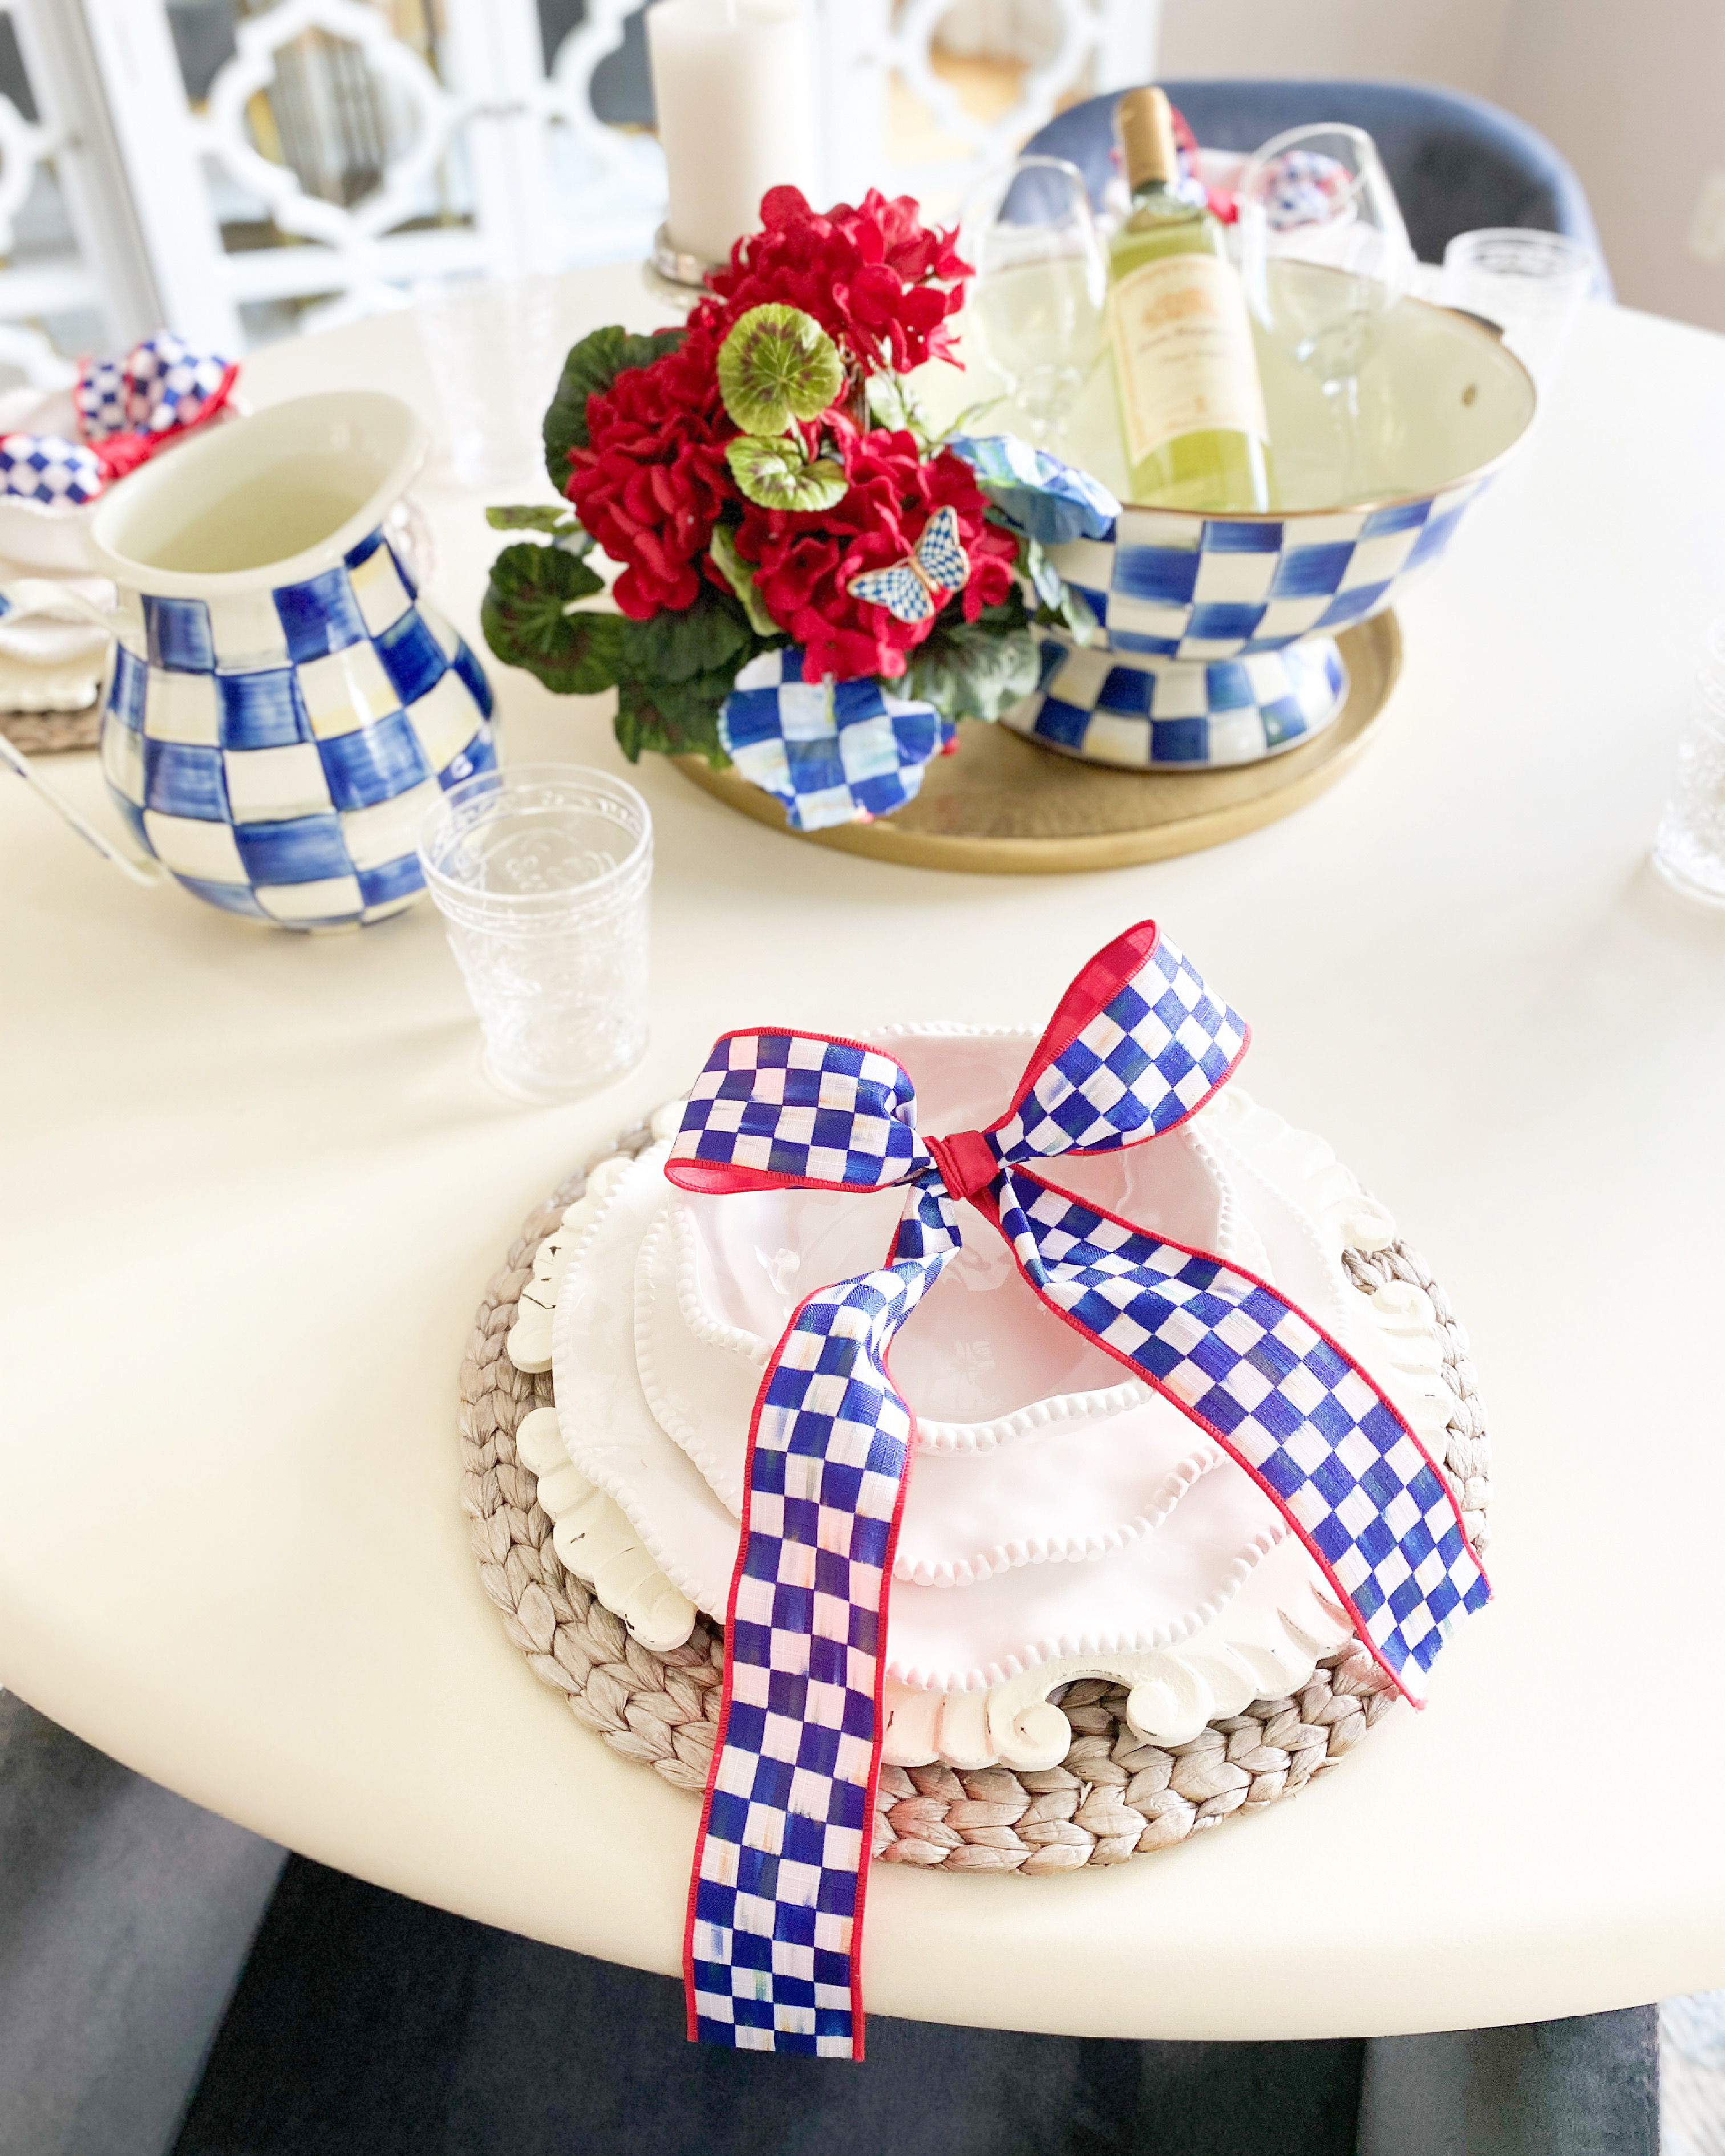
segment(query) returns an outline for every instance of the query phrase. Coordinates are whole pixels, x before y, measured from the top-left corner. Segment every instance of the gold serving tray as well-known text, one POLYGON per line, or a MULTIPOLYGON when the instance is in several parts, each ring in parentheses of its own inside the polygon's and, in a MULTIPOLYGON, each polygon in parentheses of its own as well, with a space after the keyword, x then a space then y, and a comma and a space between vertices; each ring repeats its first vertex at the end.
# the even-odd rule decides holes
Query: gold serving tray
POLYGON ((1400 669, 1402 639, 1393 613, 1388 612, 1337 636, 1351 685, 1340 716, 1311 742, 1252 764, 1190 773, 1135 771, 1084 762, 1045 748, 998 725, 962 721, 960 753, 935 760, 916 799, 888 819, 803 834, 788 831, 781 803, 729 769, 715 772, 697 757, 673 758, 692 782, 738 811, 798 841, 914 866, 972 873, 1062 873, 1137 865, 1200 850, 1283 818, 1319 796, 1344 774, 1373 738, 1400 669))

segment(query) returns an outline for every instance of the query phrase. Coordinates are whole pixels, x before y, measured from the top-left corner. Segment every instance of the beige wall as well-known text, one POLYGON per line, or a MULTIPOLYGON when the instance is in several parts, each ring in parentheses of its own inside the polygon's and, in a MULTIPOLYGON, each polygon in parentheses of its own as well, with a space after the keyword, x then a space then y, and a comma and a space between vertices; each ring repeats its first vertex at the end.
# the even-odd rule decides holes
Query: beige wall
POLYGON ((1158 72, 1170 78, 1243 75, 1272 77, 1352 76, 1428 80, 1491 96, 1497 80, 1512 0, 1163 0, 1158 72))
POLYGON ((1589 196, 1620 297, 1625 302, 1725 331, 1725 266, 1697 260, 1686 246, 1690 220, 1707 173, 1725 167, 1725 0, 1514 0, 1497 96, 1547 135, 1575 165, 1589 196))
POLYGON ((1725 265, 1699 261, 1686 247, 1690 220, 1707 172, 1725 168, 1725 0, 1163 0, 1159 72, 1167 76, 1395 76, 1446 84, 1488 97, 1523 116, 1548 136, 1574 165, 1589 196, 1619 294, 1625 302, 1725 331, 1725 265))

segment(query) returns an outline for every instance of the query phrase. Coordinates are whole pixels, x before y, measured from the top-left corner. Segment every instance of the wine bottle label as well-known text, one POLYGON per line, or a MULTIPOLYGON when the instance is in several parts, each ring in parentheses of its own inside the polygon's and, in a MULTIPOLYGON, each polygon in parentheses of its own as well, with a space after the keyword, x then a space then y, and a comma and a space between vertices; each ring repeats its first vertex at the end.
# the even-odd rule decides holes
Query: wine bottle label
POLYGON ((1268 428, 1245 301, 1239 280, 1227 264, 1209 252, 1175 254, 1141 265, 1123 275, 1110 294, 1109 314, 1129 467, 1181 435, 1214 429, 1236 430, 1266 440, 1268 428))

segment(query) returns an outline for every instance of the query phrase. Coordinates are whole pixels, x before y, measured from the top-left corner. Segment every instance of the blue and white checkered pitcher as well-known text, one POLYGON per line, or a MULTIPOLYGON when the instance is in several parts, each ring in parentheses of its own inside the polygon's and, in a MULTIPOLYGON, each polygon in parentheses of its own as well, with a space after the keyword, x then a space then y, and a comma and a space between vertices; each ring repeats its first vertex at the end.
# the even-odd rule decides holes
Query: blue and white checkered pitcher
POLYGON ((116 640, 102 702, 101 765, 114 801, 135 838, 185 889, 229 912, 299 930, 370 923, 406 908, 421 894, 418 832, 441 790, 494 765, 490 690, 474 655, 444 617, 418 595, 409 566, 385 536, 385 523, 423 461, 428 434, 407 405, 379 392, 342 392, 296 399, 209 433, 123 480, 100 501, 90 529, 91 563, 119 587, 116 640))

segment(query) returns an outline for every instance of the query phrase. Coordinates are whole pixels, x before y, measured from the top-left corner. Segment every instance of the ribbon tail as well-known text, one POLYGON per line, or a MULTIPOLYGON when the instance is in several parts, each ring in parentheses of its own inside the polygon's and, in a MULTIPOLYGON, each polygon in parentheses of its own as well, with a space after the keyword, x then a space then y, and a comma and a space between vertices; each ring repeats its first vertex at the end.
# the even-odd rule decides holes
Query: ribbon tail
POLYGON ((1368 1373, 1317 1324, 1271 1285, 1223 1259, 1154 1235, 1021 1171, 1003 1170, 985 1204, 1027 1280, 1054 1312, 1147 1382, 1221 1445, 1271 1499, 1326 1574, 1368 1651, 1403 1696, 1423 1707, 1430 1669, 1456 1623, 1490 1599, 1489 1582, 1467 1541, 1455 1496, 1409 1424, 1368 1373), (1021 1197, 1018 1175, 1034 1195, 1021 1197))
POLYGON ((744 1506, 727 1617, 725 1683, 718 1732, 697 1842, 685 1934, 685 1992, 691 2040, 737 2049, 860 2059, 865 2041, 859 1953, 881 1753, 888 1595, 914 1440, 914 1418, 887 1373, 894 1335, 959 1245, 951 1201, 932 1176, 911 1193, 889 1264, 880 1270, 815 1291, 797 1309, 771 1360, 755 1404, 747 1455, 744 1506))

